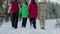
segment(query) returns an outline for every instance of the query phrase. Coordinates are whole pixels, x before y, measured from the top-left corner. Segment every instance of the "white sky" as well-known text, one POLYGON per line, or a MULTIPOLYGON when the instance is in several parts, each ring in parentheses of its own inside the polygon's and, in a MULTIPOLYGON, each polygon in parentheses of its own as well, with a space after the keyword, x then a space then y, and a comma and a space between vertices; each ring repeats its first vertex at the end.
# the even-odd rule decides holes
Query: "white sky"
MULTIPOLYGON (((60 0, 50 0, 50 1, 55 3, 56 2, 60 4, 60 0)), ((38 0, 38 2, 45 1, 43 0, 38 0)), ((47 1, 48 1, 49 0, 47 0, 47 1)))

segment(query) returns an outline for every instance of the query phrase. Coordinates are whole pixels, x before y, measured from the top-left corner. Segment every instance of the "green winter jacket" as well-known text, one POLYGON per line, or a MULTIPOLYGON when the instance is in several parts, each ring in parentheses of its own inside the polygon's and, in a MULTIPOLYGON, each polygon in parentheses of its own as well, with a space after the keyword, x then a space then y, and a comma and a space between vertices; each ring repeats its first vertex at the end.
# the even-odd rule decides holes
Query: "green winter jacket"
POLYGON ((23 4, 22 8, 20 8, 19 13, 20 15, 21 13, 22 18, 28 18, 29 14, 28 7, 28 5, 23 4))

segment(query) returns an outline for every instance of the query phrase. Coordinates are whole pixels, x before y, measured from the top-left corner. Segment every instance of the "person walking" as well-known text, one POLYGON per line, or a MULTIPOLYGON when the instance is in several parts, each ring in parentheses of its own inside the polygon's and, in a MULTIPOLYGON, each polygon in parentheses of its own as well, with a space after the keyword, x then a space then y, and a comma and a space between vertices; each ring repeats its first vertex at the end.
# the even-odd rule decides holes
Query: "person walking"
POLYGON ((19 10, 19 5, 20 5, 18 1, 15 0, 11 2, 10 5, 11 9, 9 10, 11 10, 11 14, 12 18, 11 19, 12 23, 12 27, 14 27, 16 29, 18 26, 18 22, 19 10))
POLYGON ((33 25, 34 29, 36 29, 36 20, 37 16, 38 6, 35 1, 36 0, 31 0, 31 3, 29 5, 29 13, 30 25, 33 25))
POLYGON ((23 3, 22 7, 20 9, 19 14, 21 14, 23 20, 22 21, 22 27, 26 27, 27 19, 29 15, 28 7, 28 3, 26 2, 24 3, 23 3))
POLYGON ((39 3, 38 7, 39 5, 39 13, 38 11, 39 15, 40 25, 41 29, 45 29, 45 22, 46 16, 48 12, 47 11, 47 6, 45 2, 40 2, 42 3, 39 3))

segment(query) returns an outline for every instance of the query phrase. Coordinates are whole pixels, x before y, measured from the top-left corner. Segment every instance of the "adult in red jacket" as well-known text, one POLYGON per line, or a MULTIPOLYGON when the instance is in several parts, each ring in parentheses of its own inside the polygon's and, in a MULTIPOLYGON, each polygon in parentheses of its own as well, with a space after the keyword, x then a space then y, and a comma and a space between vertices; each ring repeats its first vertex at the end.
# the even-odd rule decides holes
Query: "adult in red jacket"
POLYGON ((31 0, 31 3, 29 5, 29 12, 30 24, 31 26, 33 23, 33 26, 36 30, 36 23, 37 13, 38 9, 37 11, 38 7, 35 1, 36 0, 31 0))
POLYGON ((13 26, 16 30, 18 24, 18 20, 19 12, 19 2, 15 1, 11 2, 11 8, 12 20, 12 28, 13 26))

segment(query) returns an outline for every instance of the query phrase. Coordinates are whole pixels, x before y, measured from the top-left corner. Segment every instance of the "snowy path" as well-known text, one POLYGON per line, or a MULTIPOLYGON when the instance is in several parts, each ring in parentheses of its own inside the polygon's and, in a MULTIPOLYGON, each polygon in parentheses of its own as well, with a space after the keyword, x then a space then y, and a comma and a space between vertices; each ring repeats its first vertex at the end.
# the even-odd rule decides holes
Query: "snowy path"
POLYGON ((21 21, 19 21, 18 26, 18 28, 17 29, 13 29, 11 26, 11 22, 10 21, 7 23, 4 22, 2 26, 0 28, 0 34, 60 34, 60 28, 55 28, 56 20, 52 19, 54 20, 47 20, 46 19, 45 30, 40 29, 40 27, 39 23, 40 25, 39 20, 35 20, 38 22, 36 23, 37 29, 35 29, 32 27, 30 27, 29 20, 27 22, 26 28, 22 28, 21 25, 21 21))

